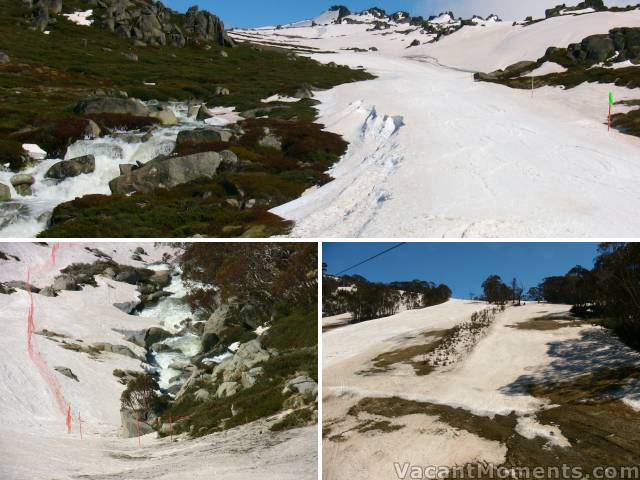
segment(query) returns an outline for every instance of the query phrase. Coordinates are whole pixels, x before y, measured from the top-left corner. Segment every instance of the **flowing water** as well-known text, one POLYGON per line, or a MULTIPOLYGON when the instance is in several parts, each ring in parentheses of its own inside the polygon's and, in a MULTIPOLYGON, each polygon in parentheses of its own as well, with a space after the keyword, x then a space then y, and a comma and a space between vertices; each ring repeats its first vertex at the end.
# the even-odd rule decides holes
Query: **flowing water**
MULTIPOLYGON (((233 109, 216 109, 211 112, 217 115, 203 123, 187 116, 187 106, 183 104, 173 104, 169 106, 178 118, 179 124, 171 127, 161 127, 154 131, 150 139, 142 141, 145 132, 115 132, 111 135, 94 139, 77 141, 68 148, 64 160, 75 158, 89 154, 94 155, 96 163, 94 173, 85 174, 60 181, 44 178, 49 168, 63 159, 47 159, 22 172, 31 175, 35 178, 32 196, 20 197, 12 186, 11 189, 12 200, 8 202, 0 202, 0 237, 34 237, 45 228, 51 212, 59 204, 90 194, 110 194, 108 183, 120 174, 119 165, 126 164, 146 163, 158 156, 170 154, 173 150, 178 133, 182 130, 192 129, 208 125, 225 125, 233 122, 233 109)), ((15 173, 0 170, 0 183, 10 186, 10 179, 15 173)))
MULTIPOLYGON (((139 314, 140 316, 157 319, 159 324, 168 332, 176 334, 182 329, 181 322, 192 317, 191 311, 185 300, 188 291, 183 281, 181 272, 178 268, 174 268, 171 283, 164 291, 174 294, 161 299, 156 305, 143 309, 139 314)), ((191 332, 184 335, 168 338, 162 342, 174 351, 162 352, 150 351, 150 359, 159 376, 158 382, 161 389, 166 390, 172 385, 171 379, 180 375, 181 371, 171 365, 188 364, 191 357, 200 353, 201 345, 201 338, 191 332)), ((167 270, 167 265, 156 265, 147 267, 154 270, 167 270)))

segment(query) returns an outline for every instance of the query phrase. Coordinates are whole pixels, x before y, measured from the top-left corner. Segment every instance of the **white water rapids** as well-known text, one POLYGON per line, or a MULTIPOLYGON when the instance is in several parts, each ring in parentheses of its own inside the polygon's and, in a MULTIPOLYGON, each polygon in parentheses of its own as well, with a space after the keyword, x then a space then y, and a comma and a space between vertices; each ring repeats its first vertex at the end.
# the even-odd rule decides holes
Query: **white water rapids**
POLYGON ((8 202, 0 202, 0 237, 34 237, 45 228, 50 214, 57 205, 90 194, 110 194, 108 183, 120 174, 119 165, 126 164, 146 163, 160 155, 167 155, 173 151, 178 133, 182 130, 192 129, 209 125, 226 125, 233 109, 218 108, 211 112, 216 115, 205 123, 188 117, 186 104, 173 104, 169 106, 178 118, 179 124, 175 126, 157 128, 146 142, 141 140, 146 132, 115 132, 111 135, 98 138, 77 141, 68 148, 64 159, 50 159, 42 161, 20 173, 31 175, 35 178, 32 196, 19 196, 11 185, 10 179, 15 173, 7 171, 0 171, 0 182, 10 187, 12 200, 8 202), (95 157, 95 171, 90 174, 85 174, 60 181, 44 178, 50 167, 62 160, 67 160, 90 154, 95 157))
MULTIPOLYGON (((142 310, 140 316, 157 319, 162 328, 171 333, 178 333, 182 328, 181 322, 193 316, 185 300, 187 289, 182 279, 180 270, 176 269, 171 278, 171 283, 164 291, 174 294, 161 299, 156 305, 142 310)), ((158 382, 161 389, 166 390, 172 385, 171 379, 180 375, 181 371, 171 367, 175 364, 186 364, 194 356, 201 352, 201 338, 191 332, 184 335, 169 338, 160 343, 170 346, 174 351, 166 352, 151 352, 155 363, 159 377, 158 382)), ((166 265, 148 267, 155 270, 166 270, 166 265)))

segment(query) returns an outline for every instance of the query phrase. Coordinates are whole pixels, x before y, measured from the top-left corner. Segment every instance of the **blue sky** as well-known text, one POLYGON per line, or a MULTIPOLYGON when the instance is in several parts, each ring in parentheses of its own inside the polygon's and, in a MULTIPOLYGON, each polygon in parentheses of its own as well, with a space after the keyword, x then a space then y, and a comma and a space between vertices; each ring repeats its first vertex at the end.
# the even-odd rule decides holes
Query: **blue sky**
MULTIPOLYGON (((544 277, 564 274, 577 264, 591 269, 599 244, 591 243, 412 243, 399 248, 349 272, 350 276, 358 273, 371 281, 382 282, 418 279, 448 284, 456 298, 468 298, 471 292, 477 295, 481 293, 481 284, 490 274, 498 274, 508 283, 515 276, 524 286, 526 290, 538 284, 544 277)), ((386 243, 325 243, 323 247, 323 261, 328 264, 328 273, 335 274, 394 245, 386 243)))
MULTIPOLYGON (((408 11, 414 15, 427 16, 445 11, 451 10, 457 15, 467 18, 474 14, 486 16, 493 12, 505 19, 521 19, 529 15, 537 17, 544 16, 544 9, 563 3, 570 5, 578 4, 578 0, 272 0, 268 1, 262 0, 164 0, 169 7, 183 12, 194 3, 220 16, 228 27, 251 27, 282 24, 315 17, 331 6, 337 4, 344 4, 354 12, 377 6, 391 12, 402 10, 408 11)), ((630 0, 606 0, 607 5, 627 5, 630 0)))

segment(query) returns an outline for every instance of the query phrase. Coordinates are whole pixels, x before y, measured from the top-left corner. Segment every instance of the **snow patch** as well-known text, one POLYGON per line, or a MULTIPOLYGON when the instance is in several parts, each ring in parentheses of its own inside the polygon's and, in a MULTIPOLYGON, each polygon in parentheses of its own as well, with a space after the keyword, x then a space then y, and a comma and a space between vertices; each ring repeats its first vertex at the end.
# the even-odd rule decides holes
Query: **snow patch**
POLYGON ((34 160, 44 160, 48 153, 36 144, 23 144, 22 147, 25 152, 34 160))
POLYGON ((522 436, 530 440, 540 437, 547 440, 547 447, 555 446, 563 448, 570 447, 571 445, 567 438, 562 433, 558 427, 554 426, 543 425, 537 421, 536 417, 532 415, 533 416, 523 416, 518 418, 518 422, 516 426, 515 431, 522 436))
POLYGON ((300 101, 300 99, 298 98, 286 96, 278 94, 269 97, 260 101, 263 103, 282 102, 291 103, 295 103, 300 101))
POLYGON ((63 14, 68 20, 78 25, 83 26, 90 26, 93 24, 93 20, 89 19, 93 14, 93 10, 90 9, 85 11, 78 11, 71 14, 63 14))

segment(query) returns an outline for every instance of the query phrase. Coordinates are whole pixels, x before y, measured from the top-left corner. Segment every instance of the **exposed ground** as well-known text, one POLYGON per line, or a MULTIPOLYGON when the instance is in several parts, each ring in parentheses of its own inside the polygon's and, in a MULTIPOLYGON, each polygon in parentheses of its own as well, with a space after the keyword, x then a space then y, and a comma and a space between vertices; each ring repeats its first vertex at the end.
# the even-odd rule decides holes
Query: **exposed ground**
POLYGON ((396 472, 394 464, 426 467, 433 465, 448 467, 487 464, 512 468, 569 464, 589 472, 596 466, 636 466, 640 460, 640 422, 639 395, 640 355, 623 345, 606 330, 571 317, 567 307, 532 303, 521 307, 511 307, 495 316, 489 327, 471 341, 466 336, 464 354, 445 366, 424 368, 432 351, 444 342, 456 326, 468 322, 473 312, 485 309, 485 304, 453 301, 442 305, 324 332, 324 409, 323 442, 325 479, 369 478, 378 479, 406 478, 396 472))

